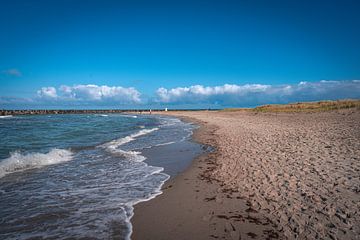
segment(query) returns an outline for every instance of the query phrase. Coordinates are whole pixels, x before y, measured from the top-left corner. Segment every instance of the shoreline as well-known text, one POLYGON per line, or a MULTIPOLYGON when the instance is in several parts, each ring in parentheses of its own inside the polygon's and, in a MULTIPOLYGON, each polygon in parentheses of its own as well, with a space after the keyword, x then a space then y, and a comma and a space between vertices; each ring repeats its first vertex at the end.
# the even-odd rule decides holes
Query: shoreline
POLYGON ((356 224, 360 218, 356 211, 358 195, 356 188, 359 183, 358 174, 359 164, 356 160, 359 155, 360 123, 360 113, 358 109, 346 109, 327 112, 307 113, 260 113, 238 112, 172 112, 167 114, 195 122, 202 126, 194 132, 193 139, 203 144, 213 146, 216 151, 197 157, 186 170, 164 184, 162 189, 163 193, 150 201, 135 205, 134 216, 131 220, 134 229, 132 239, 191 239, 195 237, 199 239, 274 239, 301 238, 310 239, 314 237, 352 239, 360 231, 356 224))
POLYGON ((277 232, 273 223, 264 216, 247 211, 249 208, 249 203, 241 196, 237 190, 226 187, 224 183, 211 176, 211 172, 217 167, 216 158, 219 153, 217 149, 217 143, 215 138, 215 132, 219 128, 193 117, 174 114, 168 115, 177 117, 183 121, 190 122, 199 126, 193 133, 192 140, 204 146, 210 146, 214 151, 206 151, 194 158, 190 165, 182 172, 171 178, 165 182, 161 189, 162 193, 151 200, 138 203, 134 207, 134 214, 131 219, 133 232, 130 239, 193 239, 195 235, 197 239, 217 239, 224 235, 228 239, 243 239, 240 232, 234 231, 234 226, 226 220, 230 219, 226 216, 229 212, 234 214, 229 218, 232 218, 236 221, 242 221, 247 230, 245 233, 245 239, 251 239, 257 236, 272 239, 281 237, 281 233, 277 232), (214 220, 223 226, 219 227, 209 223, 214 220), (242 216, 239 212, 247 212, 246 216, 242 216), (152 216, 156 216, 157 221, 152 221, 152 216), (208 213, 209 209, 214 209, 215 211, 208 213), (184 213, 184 207, 188 211, 184 213), (142 229, 138 232, 136 229, 142 229), (176 208, 179 206, 183 208, 176 208))
MULTIPOLYGON (((135 206, 142 203, 150 201, 163 194, 163 190, 165 185, 179 174, 189 168, 193 161, 197 156, 201 155, 206 152, 202 144, 195 141, 190 137, 179 142, 172 142, 168 144, 163 144, 145 148, 141 150, 141 154, 146 158, 144 161, 147 165, 157 167, 163 168, 162 173, 167 175, 168 179, 164 181, 158 189, 156 194, 146 199, 138 200, 130 204, 131 214, 126 223, 129 230, 126 239, 131 239, 131 235, 133 234, 133 228, 131 219, 133 218, 135 206), (172 153, 175 155, 180 157, 169 157, 168 153, 172 153)), ((192 124, 194 123, 179 117, 169 116, 161 114, 154 114, 154 117, 159 116, 163 116, 178 119, 188 124, 192 124)), ((112 237, 115 239, 119 236, 113 235, 112 237)), ((194 127, 192 133, 198 128, 194 127)))

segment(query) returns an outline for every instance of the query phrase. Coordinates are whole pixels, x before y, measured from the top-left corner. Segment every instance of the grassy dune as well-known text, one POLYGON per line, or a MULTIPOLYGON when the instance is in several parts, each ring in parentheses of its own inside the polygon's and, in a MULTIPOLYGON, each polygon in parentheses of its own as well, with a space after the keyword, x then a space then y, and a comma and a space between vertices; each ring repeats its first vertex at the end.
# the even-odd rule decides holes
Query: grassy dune
POLYGON ((225 109, 222 111, 244 111, 267 112, 307 112, 326 111, 353 108, 360 109, 360 100, 339 100, 335 101, 330 101, 308 102, 304 102, 285 104, 273 104, 265 105, 253 108, 231 108, 225 109))

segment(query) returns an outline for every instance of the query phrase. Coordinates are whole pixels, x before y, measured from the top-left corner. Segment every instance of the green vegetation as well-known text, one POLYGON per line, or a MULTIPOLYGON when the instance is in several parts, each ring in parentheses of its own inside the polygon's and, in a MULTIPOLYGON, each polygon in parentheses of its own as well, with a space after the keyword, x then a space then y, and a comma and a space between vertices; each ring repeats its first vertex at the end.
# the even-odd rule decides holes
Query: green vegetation
POLYGON ((360 109, 360 100, 353 100, 348 100, 327 101, 311 102, 304 102, 285 104, 273 104, 265 105, 257 107, 251 109, 247 108, 231 108, 225 109, 222 111, 242 111, 265 112, 309 112, 326 111, 342 109, 346 109, 353 108, 360 109))

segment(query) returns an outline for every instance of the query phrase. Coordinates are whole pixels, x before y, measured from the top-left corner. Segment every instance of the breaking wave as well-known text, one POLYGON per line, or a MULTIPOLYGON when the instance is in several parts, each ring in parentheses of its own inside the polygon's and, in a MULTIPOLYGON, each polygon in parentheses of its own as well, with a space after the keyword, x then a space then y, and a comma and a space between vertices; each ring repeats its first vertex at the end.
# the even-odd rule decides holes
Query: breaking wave
POLYGON ((119 149, 120 146, 135 140, 136 138, 150 133, 159 130, 159 128, 155 127, 157 128, 147 129, 143 129, 137 132, 125 137, 117 139, 101 145, 100 147, 104 148, 109 152, 116 155, 120 155, 125 157, 128 159, 136 161, 142 161, 146 159, 144 156, 140 155, 142 153, 135 151, 127 151, 119 149))
POLYGON ((68 150, 55 148, 46 153, 31 153, 23 154, 17 150, 9 155, 11 156, 1 161, 0 164, 0 178, 8 174, 35 168, 39 168, 43 166, 51 165, 56 164, 63 162, 70 161, 72 158, 72 152, 68 150))
POLYGON ((0 116, 0 119, 10 118, 14 116, 12 115, 2 115, 4 116, 0 116))

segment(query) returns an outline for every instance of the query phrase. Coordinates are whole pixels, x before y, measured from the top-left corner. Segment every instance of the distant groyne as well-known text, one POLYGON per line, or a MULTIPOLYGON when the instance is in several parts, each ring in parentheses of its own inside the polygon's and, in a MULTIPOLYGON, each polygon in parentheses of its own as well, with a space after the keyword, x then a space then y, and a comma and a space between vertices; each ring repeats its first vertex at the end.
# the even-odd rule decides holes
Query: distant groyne
MULTIPOLYGON (((162 109, 130 109, 132 110, 119 109, 99 110, 101 109, 97 110, 96 109, 92 110, 75 110, 77 109, 69 110, 34 110, 28 109, 30 110, 0 110, 0 116, 11 115, 36 115, 57 114, 105 114, 126 113, 136 113, 138 114, 154 112, 163 112, 166 110, 162 109)), ((171 111, 197 111, 206 110, 204 109, 198 109, 194 110, 184 109, 177 109, 175 110, 168 110, 171 111)))
MULTIPOLYGON (((115 109, 111 110, 78 110, 74 109, 72 110, 0 110, 0 115, 4 116, 5 115, 36 115, 57 114, 99 114, 118 113, 133 112, 140 113, 145 112, 145 110, 119 110, 115 109)), ((150 111, 148 110, 147 110, 148 113, 150 111)))

